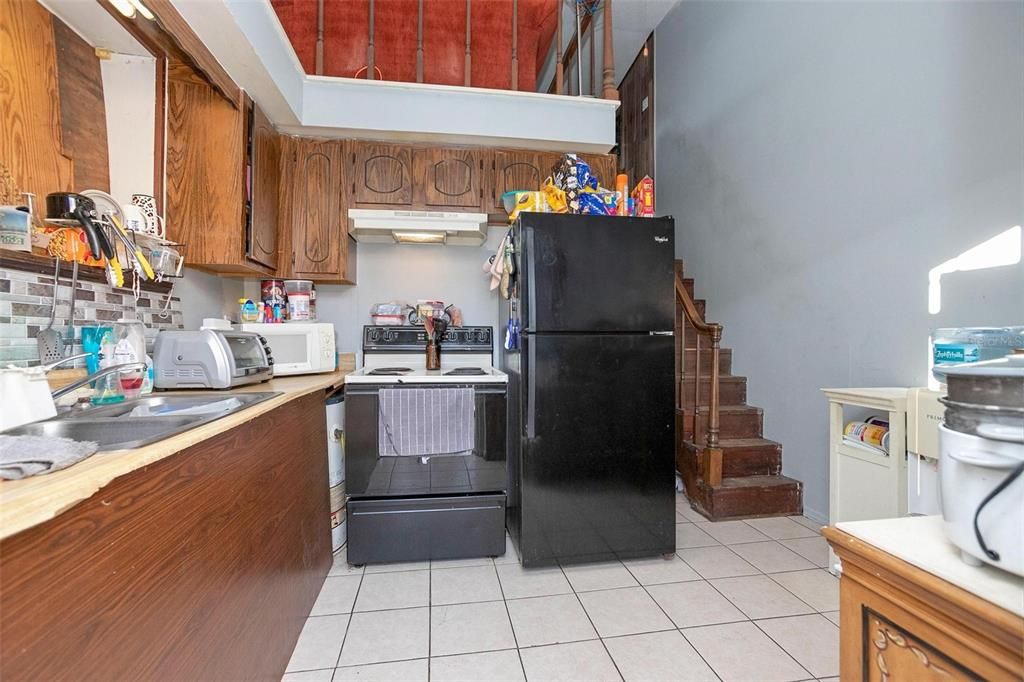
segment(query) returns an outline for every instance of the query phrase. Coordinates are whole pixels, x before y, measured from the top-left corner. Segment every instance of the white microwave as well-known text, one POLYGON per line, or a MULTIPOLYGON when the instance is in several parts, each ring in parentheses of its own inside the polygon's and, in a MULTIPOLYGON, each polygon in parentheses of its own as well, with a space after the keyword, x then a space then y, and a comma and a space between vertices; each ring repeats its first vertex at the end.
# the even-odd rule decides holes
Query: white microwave
POLYGON ((272 324, 260 323, 243 323, 237 326, 242 330, 254 332, 264 337, 270 347, 274 361, 273 370, 274 376, 320 373, 333 371, 336 365, 335 326, 330 323, 289 322, 272 324))

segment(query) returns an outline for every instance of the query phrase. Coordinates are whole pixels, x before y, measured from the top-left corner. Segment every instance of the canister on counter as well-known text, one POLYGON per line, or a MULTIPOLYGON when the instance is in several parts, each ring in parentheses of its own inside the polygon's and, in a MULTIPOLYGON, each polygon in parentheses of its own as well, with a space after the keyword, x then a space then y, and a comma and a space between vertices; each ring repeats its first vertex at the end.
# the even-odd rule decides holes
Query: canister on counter
POLYGON ((284 280, 284 287, 288 304, 288 321, 311 321, 317 319, 315 304, 316 297, 314 282, 307 280, 284 280))
POLYGON ((265 279, 261 281, 261 296, 260 300, 266 305, 271 307, 276 303, 286 305, 286 296, 285 281, 278 279, 265 279))

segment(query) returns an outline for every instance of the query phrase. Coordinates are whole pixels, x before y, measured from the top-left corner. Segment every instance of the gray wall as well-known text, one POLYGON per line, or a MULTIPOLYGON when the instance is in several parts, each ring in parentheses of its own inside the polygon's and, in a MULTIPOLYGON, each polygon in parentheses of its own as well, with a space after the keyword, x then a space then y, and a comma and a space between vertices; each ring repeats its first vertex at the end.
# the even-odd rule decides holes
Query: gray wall
POLYGON ((806 513, 825 519, 828 505, 827 408, 819 388, 829 386, 913 386, 926 384, 928 331, 939 326, 1024 324, 1024 264, 944 276, 941 313, 928 313, 928 270, 1024 220, 1024 2, 683 2, 673 9, 656 30, 656 143, 658 212, 677 217, 677 250, 701 297, 708 298, 708 319, 725 324, 724 345, 735 348, 734 373, 749 376, 749 403, 765 407, 765 436, 784 443, 784 473, 804 481, 806 513))
POLYGON ((181 308, 183 312, 184 329, 199 329, 203 318, 233 316, 238 310, 237 300, 243 296, 243 279, 222 277, 186 267, 184 273, 184 278, 175 283, 174 294, 181 299, 181 308))
MULTIPOLYGON (((498 293, 489 291, 487 279, 482 269, 483 262, 497 247, 504 233, 502 229, 490 228, 486 245, 481 247, 383 244, 359 244, 357 254, 357 286, 317 284, 317 309, 319 321, 334 323, 338 350, 342 352, 356 352, 361 361, 361 334, 363 325, 371 323, 370 310, 374 303, 397 300, 414 304, 417 299, 436 299, 455 304, 463 310, 465 324, 474 325, 496 326, 498 317, 498 293)), ((244 295, 255 298, 259 296, 259 280, 246 280, 244 295)))

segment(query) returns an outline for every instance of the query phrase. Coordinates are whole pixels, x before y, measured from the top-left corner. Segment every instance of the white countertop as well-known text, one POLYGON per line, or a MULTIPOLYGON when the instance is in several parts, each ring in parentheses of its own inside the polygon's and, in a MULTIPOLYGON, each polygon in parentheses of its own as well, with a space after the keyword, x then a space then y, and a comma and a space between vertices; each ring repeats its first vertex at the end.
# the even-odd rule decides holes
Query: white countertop
POLYGON ((887 553, 897 557, 960 588, 1019 616, 1024 617, 1024 578, 988 565, 977 567, 971 566, 962 561, 958 548, 948 541, 944 531, 942 517, 937 515, 836 523, 836 528, 887 553))

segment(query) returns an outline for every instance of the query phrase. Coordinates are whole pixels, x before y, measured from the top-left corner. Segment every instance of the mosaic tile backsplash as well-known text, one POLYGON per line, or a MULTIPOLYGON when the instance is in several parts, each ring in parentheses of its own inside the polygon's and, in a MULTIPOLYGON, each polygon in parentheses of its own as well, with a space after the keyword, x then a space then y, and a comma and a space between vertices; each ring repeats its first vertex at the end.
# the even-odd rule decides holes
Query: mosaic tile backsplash
MULTIPOLYGON (((53 295, 54 285, 53 276, 0 268, 0 366, 16 365, 27 366, 38 364, 36 333, 48 324, 53 295)), ((80 327, 87 326, 111 326, 118 318, 135 316, 147 326, 147 347, 151 350, 153 339, 161 329, 183 329, 183 318, 180 299, 172 296, 166 319, 159 316, 166 302, 167 294, 143 291, 136 304, 131 290, 97 283, 79 281, 75 308, 74 333, 75 343, 67 354, 82 353, 80 327)), ((57 293, 58 299, 54 327, 67 339, 67 322, 71 291, 69 278, 61 277, 57 293)), ((66 367, 76 366, 69 363, 66 367)))

